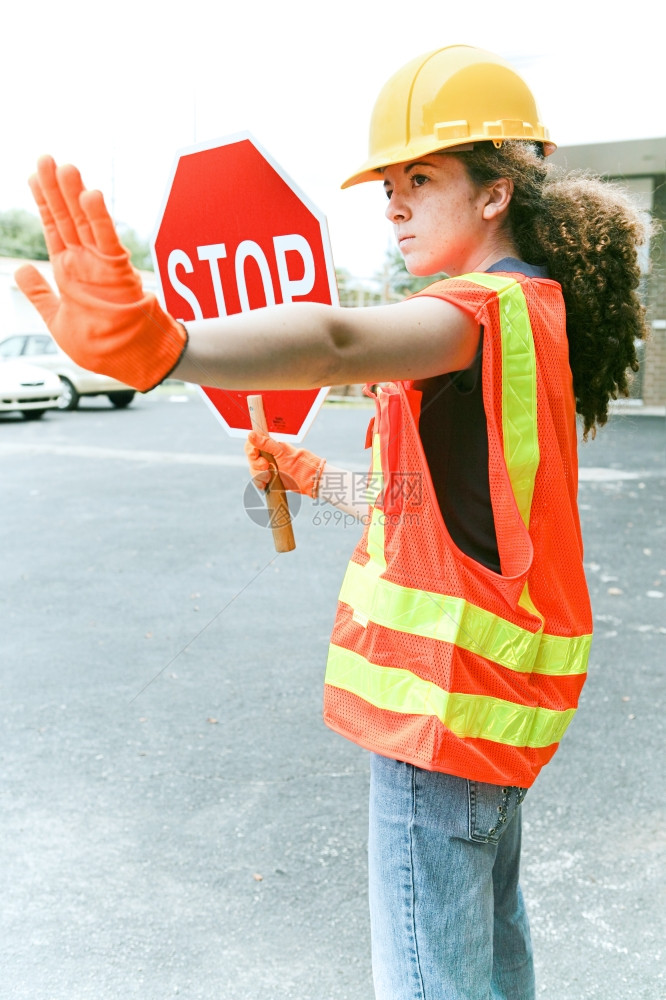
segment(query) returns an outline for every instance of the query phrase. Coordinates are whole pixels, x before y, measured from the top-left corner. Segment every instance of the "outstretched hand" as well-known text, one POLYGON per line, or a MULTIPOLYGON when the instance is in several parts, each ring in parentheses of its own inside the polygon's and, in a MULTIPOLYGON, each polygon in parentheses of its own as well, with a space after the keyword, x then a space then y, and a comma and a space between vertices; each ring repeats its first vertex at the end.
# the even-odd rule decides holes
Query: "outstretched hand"
POLYGON ((142 391, 152 388, 166 377, 179 361, 186 347, 187 335, 183 327, 162 310, 156 298, 143 290, 140 276, 130 263, 129 254, 122 245, 100 192, 85 190, 79 171, 72 165, 57 167, 52 157, 44 156, 38 162, 37 172, 29 181, 40 215, 59 296, 34 266, 26 264, 16 272, 17 284, 37 309, 61 348, 81 366, 114 377, 142 391))

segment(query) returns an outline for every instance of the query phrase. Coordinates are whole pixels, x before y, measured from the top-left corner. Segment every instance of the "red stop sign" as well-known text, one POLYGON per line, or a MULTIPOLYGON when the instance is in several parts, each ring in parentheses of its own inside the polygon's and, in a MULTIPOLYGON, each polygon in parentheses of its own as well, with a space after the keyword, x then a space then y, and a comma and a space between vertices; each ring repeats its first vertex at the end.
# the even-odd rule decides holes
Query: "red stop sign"
MULTIPOLYGON (((182 150, 176 158, 153 243, 153 256, 165 307, 170 314, 183 321, 228 315, 270 305, 294 301, 312 301, 337 305, 337 288, 325 218, 249 133, 241 133, 210 144, 182 150)), ((262 391, 269 432, 279 440, 300 440, 306 433, 327 393, 327 389, 262 391)), ((245 436, 251 427, 246 397, 260 390, 237 391, 203 387, 204 394, 232 436, 245 436)))

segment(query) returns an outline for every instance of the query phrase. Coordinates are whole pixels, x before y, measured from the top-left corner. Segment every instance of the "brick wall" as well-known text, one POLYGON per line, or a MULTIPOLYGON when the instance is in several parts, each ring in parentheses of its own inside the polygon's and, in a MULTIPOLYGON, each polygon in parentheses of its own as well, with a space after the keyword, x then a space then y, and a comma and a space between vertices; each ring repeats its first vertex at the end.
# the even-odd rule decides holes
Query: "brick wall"
POLYGON ((666 405, 666 175, 657 175, 654 179, 653 214, 658 226, 658 231, 654 238, 651 256, 651 270, 648 281, 647 315, 650 334, 645 346, 644 362, 642 382, 642 397, 645 405, 666 405))

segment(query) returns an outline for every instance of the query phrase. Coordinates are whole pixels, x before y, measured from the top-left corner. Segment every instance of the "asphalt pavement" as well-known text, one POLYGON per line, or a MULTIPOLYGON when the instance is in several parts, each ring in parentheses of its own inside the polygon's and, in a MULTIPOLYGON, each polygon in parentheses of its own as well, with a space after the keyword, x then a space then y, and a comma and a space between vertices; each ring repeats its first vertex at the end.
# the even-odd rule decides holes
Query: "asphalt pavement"
MULTIPOLYGON (((295 516, 296 551, 276 556, 271 538, 243 509, 248 478, 240 442, 228 439, 198 394, 170 383, 117 412, 102 398, 33 423, 0 415, 2 514, 2 718, 0 802, 0 999, 5 1000, 164 1000, 175 995, 192 1000, 372 1000, 366 890, 368 754, 327 730, 321 720, 322 677, 337 591, 359 529, 335 511, 304 500, 295 516)), ((523 880, 536 952, 539 1000, 666 1000, 666 849, 664 667, 666 660, 665 419, 630 413, 615 416, 594 442, 581 445, 580 505, 596 632, 582 705, 558 753, 525 799, 523 880)), ((364 438, 370 411, 361 404, 329 404, 321 411, 305 443, 337 464, 365 467, 364 438)))

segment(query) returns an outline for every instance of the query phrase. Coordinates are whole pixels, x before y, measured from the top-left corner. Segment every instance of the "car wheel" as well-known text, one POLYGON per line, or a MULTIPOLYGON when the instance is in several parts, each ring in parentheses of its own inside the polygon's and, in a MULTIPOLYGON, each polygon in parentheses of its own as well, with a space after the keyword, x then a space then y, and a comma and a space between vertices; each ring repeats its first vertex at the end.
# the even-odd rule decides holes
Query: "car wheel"
POLYGON ((108 397, 113 406, 117 408, 125 408, 131 403, 136 393, 134 390, 128 390, 124 391, 120 391, 108 393, 108 397))
POLYGON ((63 391, 58 402, 58 409, 70 411, 77 408, 80 398, 79 394, 70 380, 60 375, 60 379, 63 387, 63 391))
POLYGON ((22 412, 23 416, 25 420, 37 420, 42 418, 46 410, 27 410, 22 412))

